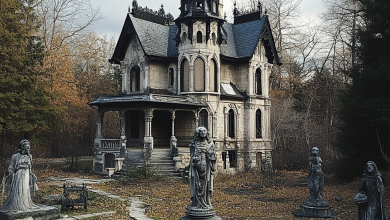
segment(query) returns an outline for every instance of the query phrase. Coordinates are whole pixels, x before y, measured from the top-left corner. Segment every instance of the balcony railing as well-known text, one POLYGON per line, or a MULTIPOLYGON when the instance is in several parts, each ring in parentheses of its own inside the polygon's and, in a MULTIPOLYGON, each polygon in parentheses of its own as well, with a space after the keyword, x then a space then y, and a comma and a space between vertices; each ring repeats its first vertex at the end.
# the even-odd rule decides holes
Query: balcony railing
POLYGON ((118 139, 102 139, 101 142, 102 149, 119 149, 120 147, 120 141, 122 140, 118 139))

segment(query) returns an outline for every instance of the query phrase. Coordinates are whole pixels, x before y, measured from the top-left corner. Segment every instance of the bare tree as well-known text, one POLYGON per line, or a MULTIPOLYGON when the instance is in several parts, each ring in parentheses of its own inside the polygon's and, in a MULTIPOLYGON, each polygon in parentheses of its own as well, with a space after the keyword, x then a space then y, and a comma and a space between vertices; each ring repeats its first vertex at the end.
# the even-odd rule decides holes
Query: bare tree
POLYGON ((94 24, 98 20, 102 18, 99 9, 93 8, 89 0, 40 0, 36 5, 36 9, 42 23, 41 32, 46 50, 51 50, 62 46, 65 40, 72 41, 76 35, 77 36, 86 32, 90 26, 94 24), (59 42, 60 43, 52 44, 54 38, 61 36, 59 42))

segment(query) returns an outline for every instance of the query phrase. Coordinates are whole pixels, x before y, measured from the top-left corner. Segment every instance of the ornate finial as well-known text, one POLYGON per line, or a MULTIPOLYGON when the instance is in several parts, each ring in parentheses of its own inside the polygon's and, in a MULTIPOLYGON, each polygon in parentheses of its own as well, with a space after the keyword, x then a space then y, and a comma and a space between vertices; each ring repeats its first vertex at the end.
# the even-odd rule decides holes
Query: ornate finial
POLYGON ((234 17, 237 17, 238 15, 238 11, 236 5, 236 1, 234 1, 234 10, 233 11, 234 17))
POLYGON ((262 5, 260 1, 260 0, 258 2, 258 7, 257 5, 258 9, 258 10, 260 14, 261 17, 262 13, 262 5))
POLYGON ((138 11, 138 5, 137 0, 133 0, 132 5, 132 12, 136 11, 137 9, 138 11))
POLYGON ((267 11, 268 13, 266 6, 265 9, 264 14, 267 15, 267 11))
POLYGON ((163 16, 165 15, 165 12, 163 4, 161 4, 161 6, 158 12, 158 15, 163 16))
POLYGON ((132 12, 131 11, 130 6, 128 6, 128 13, 132 12))
POLYGON ((226 12, 224 12, 224 20, 226 20, 227 16, 226 12))

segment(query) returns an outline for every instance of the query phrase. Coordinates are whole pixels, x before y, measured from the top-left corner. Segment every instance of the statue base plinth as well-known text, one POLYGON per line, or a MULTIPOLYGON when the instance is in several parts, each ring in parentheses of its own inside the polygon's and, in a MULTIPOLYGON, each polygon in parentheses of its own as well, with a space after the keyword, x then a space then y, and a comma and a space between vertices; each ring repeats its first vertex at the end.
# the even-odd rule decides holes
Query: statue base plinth
POLYGON ((59 209, 55 207, 42 205, 38 205, 39 207, 35 209, 28 210, 22 211, 15 211, 1 210, 0 208, 0 219, 3 220, 48 220, 59 219, 60 217, 60 213, 59 209))
POLYGON ((198 219, 203 220, 222 220, 222 218, 218 216, 213 216, 209 217, 211 216, 205 217, 200 217, 190 216, 186 216, 179 219, 182 220, 200 220, 198 219))
POLYGON ((337 216, 337 214, 331 211, 330 208, 331 207, 315 207, 303 205, 301 205, 301 209, 293 212, 293 215, 297 217, 307 217, 326 218, 333 218, 337 216))

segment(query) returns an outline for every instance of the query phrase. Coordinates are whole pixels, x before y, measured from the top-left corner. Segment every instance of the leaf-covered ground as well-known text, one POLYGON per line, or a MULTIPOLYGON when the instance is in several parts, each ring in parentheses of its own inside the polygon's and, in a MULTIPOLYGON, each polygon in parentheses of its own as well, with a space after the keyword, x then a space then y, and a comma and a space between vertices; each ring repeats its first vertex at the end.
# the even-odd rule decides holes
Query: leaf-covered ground
MULTIPOLYGON (((258 173, 248 173, 236 175, 218 175, 215 180, 214 192, 212 203, 218 215, 225 220, 264 219, 270 220, 275 219, 299 219, 292 216, 293 211, 299 209, 300 205, 307 199, 309 193, 306 184, 307 173, 303 171, 282 171, 268 177, 258 173)), ((158 220, 164 219, 175 220, 185 215, 185 209, 190 202, 190 186, 186 180, 174 180, 162 178, 152 178, 150 179, 123 179, 102 184, 94 184, 89 186, 125 197, 139 197, 142 202, 148 203, 147 215, 152 218, 158 220)), ((337 182, 332 176, 328 175, 325 180, 324 198, 338 215, 335 219, 356 219, 356 205, 353 204, 352 200, 360 185, 360 178, 351 183, 345 184, 337 182), (336 201, 334 197, 341 197, 343 201, 336 201)), ((115 210, 116 214, 94 218, 97 219, 129 219, 126 202, 89 193, 88 213, 78 206, 75 210, 63 210, 61 214, 78 215, 89 213, 115 210)), ((40 181, 37 185, 41 188, 37 200, 41 199, 44 195, 61 194, 60 183, 49 180, 49 176, 62 177, 100 178, 100 176, 86 173, 71 173, 47 166, 35 167, 35 171, 40 181)), ((384 202, 389 214, 390 200, 389 193, 386 193, 384 202)))

